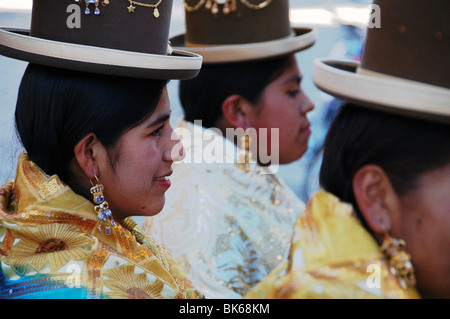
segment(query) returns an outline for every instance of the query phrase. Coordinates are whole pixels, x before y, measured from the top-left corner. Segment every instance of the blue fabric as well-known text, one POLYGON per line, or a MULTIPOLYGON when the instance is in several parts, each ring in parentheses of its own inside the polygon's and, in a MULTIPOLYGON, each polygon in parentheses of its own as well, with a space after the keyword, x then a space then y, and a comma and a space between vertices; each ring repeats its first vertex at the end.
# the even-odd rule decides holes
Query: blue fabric
POLYGON ((88 298, 87 289, 83 287, 68 287, 66 282, 62 280, 55 280, 55 278, 50 276, 39 274, 23 277, 16 280, 11 280, 7 279, 3 271, 0 268, 0 299, 84 299, 88 298))

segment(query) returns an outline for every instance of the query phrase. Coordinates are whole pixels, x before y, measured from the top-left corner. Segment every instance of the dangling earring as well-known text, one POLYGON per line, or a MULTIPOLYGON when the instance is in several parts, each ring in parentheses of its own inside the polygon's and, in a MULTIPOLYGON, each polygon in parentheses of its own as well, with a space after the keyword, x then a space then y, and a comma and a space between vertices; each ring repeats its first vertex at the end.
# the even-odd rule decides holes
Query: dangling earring
POLYGON ((411 262, 411 255, 405 251, 406 245, 405 240, 393 238, 386 233, 382 244, 380 250, 386 258, 390 272, 396 277, 399 282, 400 286, 404 289, 415 286, 416 282, 413 266, 411 262))
POLYGON ((109 204, 105 200, 103 193, 104 187, 102 184, 99 184, 99 181, 96 175, 94 175, 97 182, 95 186, 91 180, 92 187, 90 191, 93 196, 93 200, 95 204, 97 204, 94 208, 94 210, 97 214, 99 220, 99 224, 98 228, 101 233, 104 226, 106 235, 110 235, 111 231, 110 227, 116 225, 115 221, 113 220, 111 211, 109 209, 109 204))
POLYGON ((238 166, 243 172, 248 173, 251 171, 251 162, 250 164, 251 156, 250 147, 251 139, 250 135, 246 134, 244 134, 240 139, 240 149, 238 154, 239 154, 238 166))

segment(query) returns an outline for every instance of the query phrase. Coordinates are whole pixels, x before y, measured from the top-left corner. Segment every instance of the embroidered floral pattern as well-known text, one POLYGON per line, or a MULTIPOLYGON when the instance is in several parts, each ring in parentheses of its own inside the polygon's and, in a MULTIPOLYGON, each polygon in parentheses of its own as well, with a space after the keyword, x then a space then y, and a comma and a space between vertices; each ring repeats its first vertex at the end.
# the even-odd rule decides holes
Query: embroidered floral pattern
POLYGON ((155 277, 149 279, 148 276, 152 276, 147 273, 136 274, 134 265, 126 265, 119 268, 115 268, 105 271, 105 275, 108 279, 104 281, 105 286, 111 290, 111 292, 106 293, 106 296, 119 299, 159 299, 164 298, 161 294, 164 287, 164 283, 155 277))
POLYGON ((12 247, 11 255, 12 257, 5 259, 5 262, 11 265, 19 272, 27 265, 30 265, 34 270, 39 271, 43 269, 47 264, 53 273, 66 264, 71 260, 80 260, 86 257, 93 243, 92 239, 81 232, 76 226, 65 224, 50 224, 33 227, 23 228, 23 231, 12 231, 14 237, 20 240, 17 244, 12 247))

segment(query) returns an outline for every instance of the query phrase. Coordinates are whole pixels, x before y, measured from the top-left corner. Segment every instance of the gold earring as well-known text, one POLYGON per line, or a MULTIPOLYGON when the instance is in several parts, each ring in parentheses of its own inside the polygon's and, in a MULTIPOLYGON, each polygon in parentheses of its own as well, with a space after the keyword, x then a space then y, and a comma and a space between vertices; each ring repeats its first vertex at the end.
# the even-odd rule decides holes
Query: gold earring
POLYGON ((411 255, 405 251, 406 245, 405 240, 393 238, 386 233, 381 246, 380 250, 386 258, 390 272, 396 277, 399 282, 400 286, 404 289, 415 286, 416 282, 413 266, 411 262, 411 255))
POLYGON ((250 135, 246 134, 244 134, 240 139, 240 147, 239 154, 238 167, 243 171, 248 174, 251 170, 251 163, 250 165, 251 156, 250 147, 251 139, 250 135))
POLYGON ((97 182, 96 186, 91 182, 92 186, 90 191, 93 196, 93 200, 96 206, 94 206, 94 210, 97 214, 99 220, 99 224, 98 228, 101 233, 105 226, 105 233, 110 236, 111 232, 111 226, 117 226, 114 220, 112 217, 112 213, 109 209, 109 204, 105 199, 103 194, 104 186, 101 184, 99 184, 99 181, 96 175, 94 175, 97 182))

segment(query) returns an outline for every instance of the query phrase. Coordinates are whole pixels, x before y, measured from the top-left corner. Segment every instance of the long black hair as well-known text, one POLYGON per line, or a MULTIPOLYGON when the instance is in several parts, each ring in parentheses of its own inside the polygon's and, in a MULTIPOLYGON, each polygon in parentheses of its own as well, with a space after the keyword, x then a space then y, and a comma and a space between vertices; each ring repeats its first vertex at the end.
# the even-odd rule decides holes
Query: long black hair
POLYGON ((374 164, 379 166, 385 171, 398 197, 417 187, 418 178, 426 173, 450 164, 450 125, 431 121, 378 111, 351 104, 345 104, 334 120, 329 130, 324 146, 324 155, 320 175, 320 186, 345 201, 351 203, 359 213, 352 186, 353 177, 360 168, 367 164, 374 164))
POLYGON ((185 120, 192 122, 195 120, 202 120, 202 125, 207 128, 215 127, 217 122, 222 116, 222 103, 229 96, 236 94, 240 95, 252 104, 258 104, 267 85, 279 77, 288 67, 290 63, 289 55, 276 58, 248 62, 217 64, 204 64, 196 78, 189 80, 180 81, 179 88, 179 98, 184 111, 185 120))
POLYGON ((16 127, 21 141, 30 159, 34 162, 49 175, 56 174, 76 192, 84 196, 89 196, 88 192, 79 185, 76 178, 70 170, 69 165, 74 158, 74 146, 88 134, 94 133, 103 145, 109 150, 115 146, 123 133, 145 121, 154 111, 160 99, 166 81, 128 78, 71 71, 29 64, 25 72, 19 90, 15 116, 16 127))

